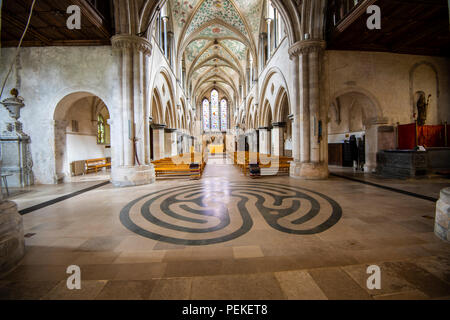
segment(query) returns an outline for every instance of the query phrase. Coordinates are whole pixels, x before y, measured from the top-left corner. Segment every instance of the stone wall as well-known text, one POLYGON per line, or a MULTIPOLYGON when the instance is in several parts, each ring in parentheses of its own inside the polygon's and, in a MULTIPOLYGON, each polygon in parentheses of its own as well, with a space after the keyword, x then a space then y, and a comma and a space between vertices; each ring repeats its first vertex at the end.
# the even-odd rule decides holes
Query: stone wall
MULTIPOLYGON (((366 95, 373 103, 377 107, 381 109, 380 117, 387 118, 389 125, 398 123, 405 124, 414 122, 413 116, 414 96, 415 91, 422 91, 432 96, 429 108, 427 125, 440 124, 444 121, 450 122, 449 71, 449 64, 448 59, 437 57, 371 52, 343 51, 326 51, 325 68, 327 68, 327 76, 326 83, 329 87, 328 94, 328 104, 333 103, 336 98, 347 93, 357 93, 366 95)), ((348 114, 343 114, 341 126, 348 126, 348 114)), ((348 104, 353 101, 343 101, 348 104)))
MULTIPOLYGON (((6 97, 11 88, 16 87, 25 101, 25 106, 21 112, 21 120, 24 125, 24 132, 30 135, 32 159, 34 163, 33 171, 36 184, 51 184, 55 182, 55 128, 54 117, 56 106, 66 96, 75 92, 87 92, 100 98, 105 102, 113 119, 119 112, 120 91, 119 86, 120 82, 117 61, 109 45, 99 47, 64 47, 22 48, 19 58, 8 81, 3 99, 6 97)), ((15 48, 2 49, 1 65, 5 66, 10 64, 15 48)), ((4 131, 4 122, 9 119, 7 111, 1 106, 0 111, 0 130, 4 131)), ((1 67, 0 76, 3 80, 7 68, 1 67)))

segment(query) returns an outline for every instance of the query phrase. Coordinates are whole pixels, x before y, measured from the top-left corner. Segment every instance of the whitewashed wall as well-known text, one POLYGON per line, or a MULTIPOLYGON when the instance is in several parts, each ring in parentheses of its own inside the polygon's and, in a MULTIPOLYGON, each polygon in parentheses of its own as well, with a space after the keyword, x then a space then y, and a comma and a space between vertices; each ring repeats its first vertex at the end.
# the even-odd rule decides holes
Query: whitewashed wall
MULTIPOLYGON (((7 84, 2 100, 9 96, 10 88, 18 87, 21 96, 25 99, 26 106, 22 109, 20 121, 24 123, 24 131, 32 137, 31 149, 34 165, 33 170, 36 184, 51 184, 55 182, 55 149, 54 126, 54 114, 57 104, 66 96, 75 92, 88 92, 98 97, 104 101, 110 111, 112 120, 118 115, 120 102, 119 72, 117 66, 117 59, 114 55, 110 46, 102 46, 98 47, 63 47, 23 48, 15 68, 7 84)), ((2 49, 0 73, 1 79, 5 77, 7 66, 11 61, 14 49, 2 49)), ((10 119, 5 109, 0 107, 0 130, 4 131, 4 122, 10 119)), ((118 133, 113 124, 111 131, 113 147, 118 133)))

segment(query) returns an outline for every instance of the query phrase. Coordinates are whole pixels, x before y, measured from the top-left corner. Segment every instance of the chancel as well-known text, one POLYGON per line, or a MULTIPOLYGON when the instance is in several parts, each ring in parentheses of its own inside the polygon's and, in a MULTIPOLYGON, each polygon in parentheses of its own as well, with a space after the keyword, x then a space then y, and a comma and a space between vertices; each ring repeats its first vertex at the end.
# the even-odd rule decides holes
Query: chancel
MULTIPOLYGON (((450 297, 450 190, 450 151, 449 140, 450 100, 450 42, 448 1, 332 0, 13 0, 1 1, 0 130, 1 161, 0 242, 0 299, 137 299, 170 300, 436 299, 450 297), (80 270, 81 289, 67 289, 68 270, 80 270), (368 288, 368 267, 381 272, 381 286, 368 288), (369 28, 368 20, 380 14, 381 28, 369 28), (81 29, 70 27, 80 13, 81 29)), ((188 304, 178 315, 218 315, 220 308, 188 304)))

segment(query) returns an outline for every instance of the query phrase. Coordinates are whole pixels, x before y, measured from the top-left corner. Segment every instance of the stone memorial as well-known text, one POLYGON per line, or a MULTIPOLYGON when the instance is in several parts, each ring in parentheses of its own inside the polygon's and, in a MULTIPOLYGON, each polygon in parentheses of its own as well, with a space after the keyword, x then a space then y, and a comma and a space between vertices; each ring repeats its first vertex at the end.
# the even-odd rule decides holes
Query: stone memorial
MULTIPOLYGON (((28 185, 30 181, 28 178, 30 170, 24 170, 24 164, 31 165, 26 161, 28 154, 29 137, 22 132, 21 124, 18 120, 20 116, 20 110, 24 105, 22 100, 18 96, 17 90, 11 90, 13 97, 5 100, 2 103, 8 110, 15 123, 8 123, 8 130, 1 135, 2 156, 0 159, 0 174, 4 173, 11 174, 18 181, 21 186, 28 185), (3 169, 6 164, 8 166, 8 170, 3 169), (25 159, 25 163, 21 162, 25 159)), ((25 250, 23 226, 22 218, 18 211, 17 206, 14 202, 4 200, 3 195, 2 181, 0 179, 0 277, 8 273, 18 265, 24 255, 25 250)))
POLYGON ((20 116, 20 111, 24 106, 23 99, 18 96, 19 92, 14 88, 11 92, 12 97, 5 99, 1 103, 9 112, 12 122, 6 122, 6 131, 0 134, 0 158, 2 162, 2 170, 3 174, 7 174, 8 184, 9 187, 18 187, 22 188, 33 184, 32 166, 33 166, 30 149, 30 145, 31 141, 29 136, 23 132, 22 124, 19 120, 20 116))

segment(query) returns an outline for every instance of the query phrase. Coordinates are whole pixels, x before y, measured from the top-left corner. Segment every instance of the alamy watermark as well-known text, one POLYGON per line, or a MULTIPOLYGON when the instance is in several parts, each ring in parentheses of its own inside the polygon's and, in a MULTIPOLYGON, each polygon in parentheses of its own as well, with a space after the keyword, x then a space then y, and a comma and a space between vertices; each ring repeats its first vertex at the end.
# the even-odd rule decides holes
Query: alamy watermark
POLYGON ((381 270, 379 266, 375 265, 370 265, 367 269, 366 273, 370 275, 366 283, 368 289, 371 290, 380 290, 381 288, 381 270))
POLYGON ((66 273, 71 275, 67 278, 66 284, 68 289, 71 290, 81 290, 81 271, 80 267, 75 265, 70 265, 67 269, 66 273))
POLYGON ((81 10, 79 6, 75 5, 72 5, 67 8, 67 14, 71 14, 67 20, 66 24, 68 29, 71 30, 80 30, 81 28, 81 10))
POLYGON ((372 5, 368 7, 366 12, 371 15, 367 20, 367 28, 370 30, 380 30, 381 28, 381 8, 377 5, 372 5))

